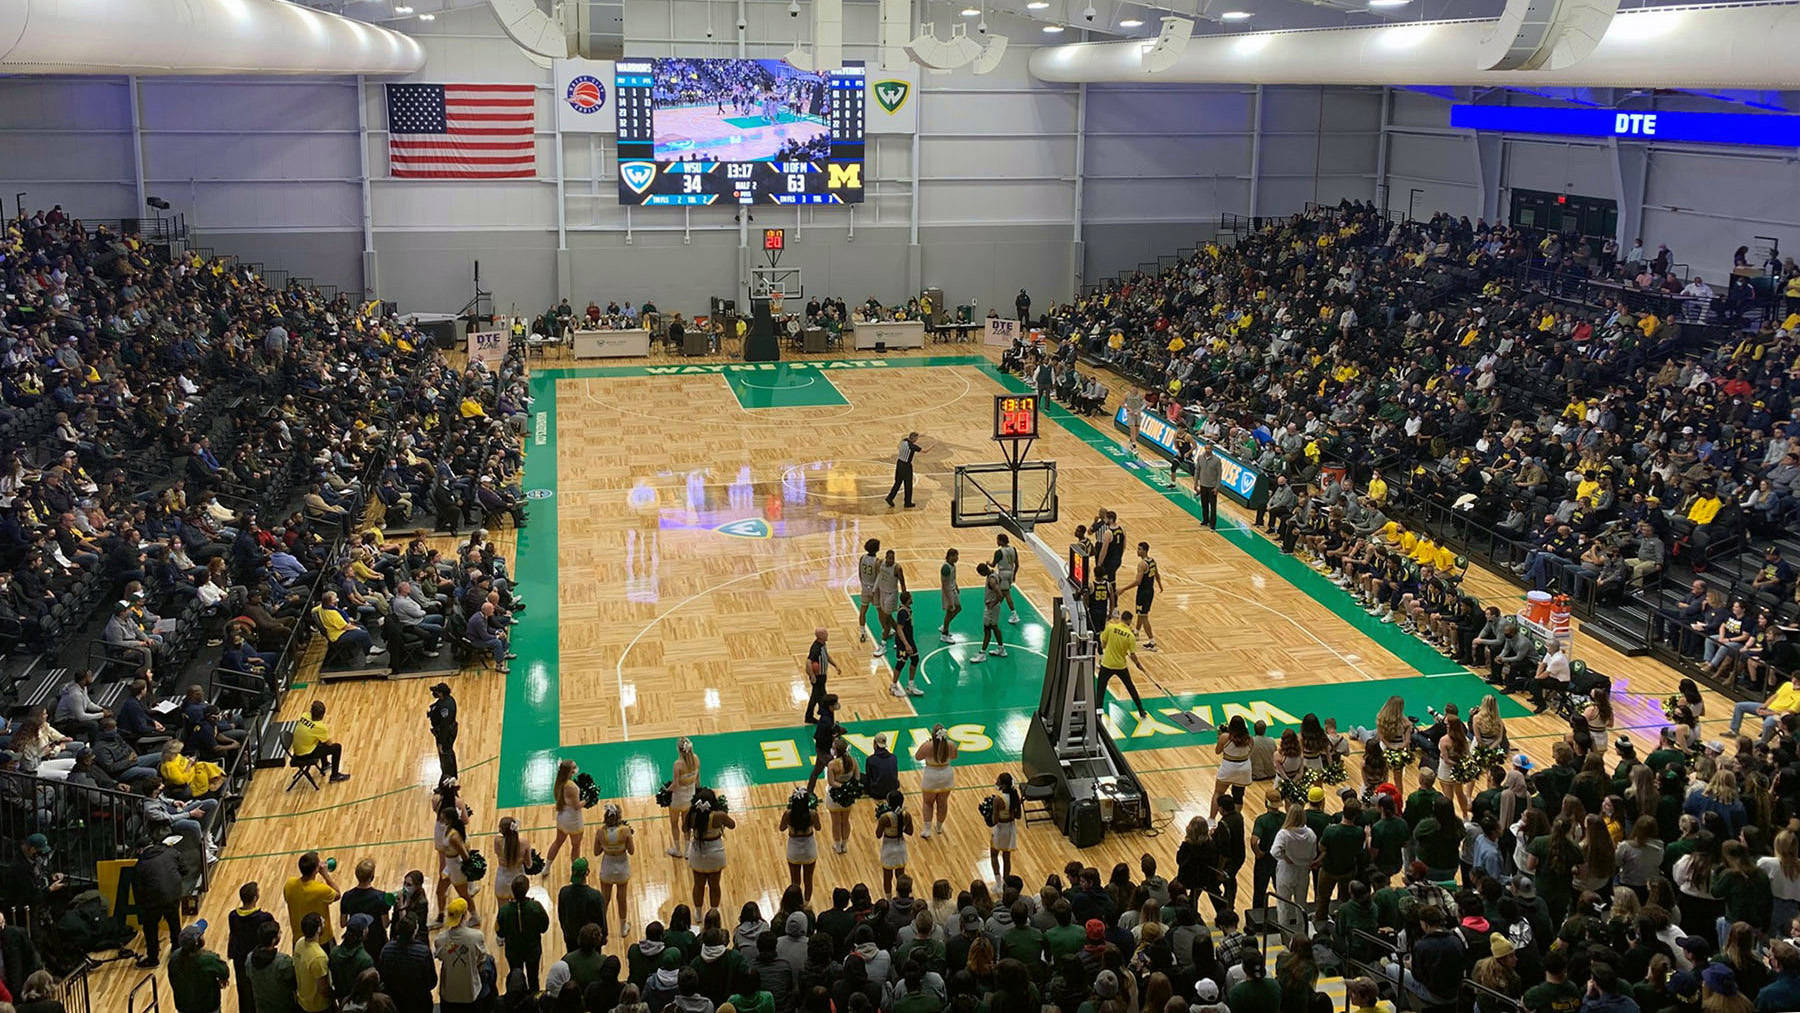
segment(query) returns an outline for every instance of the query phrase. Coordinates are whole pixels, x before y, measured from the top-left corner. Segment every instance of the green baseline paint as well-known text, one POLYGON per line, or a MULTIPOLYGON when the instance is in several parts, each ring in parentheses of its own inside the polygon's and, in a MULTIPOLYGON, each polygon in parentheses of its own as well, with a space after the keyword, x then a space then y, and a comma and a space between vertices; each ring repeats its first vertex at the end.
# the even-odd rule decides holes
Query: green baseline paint
MULTIPOLYGON (((1009 651, 1006 657, 987 656, 984 662, 972 664, 965 660, 981 647, 984 587, 959 587, 959 601, 962 607, 950 629, 959 642, 953 646, 940 642, 937 631, 943 627, 942 596, 934 584, 931 590, 914 592, 914 626, 921 655, 920 675, 928 682, 926 697, 913 699, 917 710, 951 697, 957 701, 956 712, 973 712, 983 707, 1004 712, 1035 709, 1040 694, 1049 626, 1040 610, 1018 589, 1013 594, 1022 621, 1016 625, 1007 621, 1007 607, 1002 603, 1000 629, 1009 651)), ((871 607, 864 621, 872 642, 880 637, 879 617, 871 607)), ((852 658, 868 655, 870 644, 857 643, 848 653, 852 658)), ((891 646, 884 657, 891 672, 895 657, 891 646)), ((860 610, 863 597, 851 595, 852 604, 860 610)))
MULTIPOLYGON (((547 802, 557 760, 570 757, 593 775, 604 796, 646 795, 655 791, 674 748, 673 740, 646 740, 580 745, 561 745, 558 695, 556 382, 563 379, 673 375, 742 374, 951 366, 974 367, 1009 392, 1029 392, 1029 386, 976 355, 790 362, 540 369, 531 376, 533 424, 525 463, 524 487, 551 493, 533 502, 533 524, 520 534, 514 571, 532 607, 516 622, 513 647, 525 663, 508 678, 497 805, 504 808, 547 802)), ((1224 518, 1219 536, 1424 675, 1420 677, 1282 688, 1260 692, 1145 698, 1154 713, 1163 707, 1214 707, 1219 718, 1229 718, 1229 704, 1269 718, 1283 700, 1304 711, 1369 715, 1392 693, 1426 699, 1477 700, 1489 690, 1486 684, 1417 639, 1367 616, 1335 585, 1246 526, 1224 518)), ((707 782, 719 787, 797 780, 810 770, 810 727, 710 734, 697 744, 708 770, 707 782)), ((853 737, 904 728, 902 747, 940 720, 964 741, 961 763, 992 763, 1015 759, 1034 703, 1014 709, 968 708, 922 715, 916 722, 852 722, 853 737)), ((1101 430, 1053 402, 1044 403, 1044 415, 1121 466, 1121 470, 1198 519, 1199 503, 1186 493, 1167 487, 1101 430)), ((1142 725, 1116 703, 1108 705, 1107 720, 1122 751, 1206 743, 1182 741, 1189 733, 1155 719, 1142 725)), ((1502 712, 1516 717, 1527 712, 1513 700, 1503 697, 1502 712)), ((901 748, 903 770, 912 765, 901 748)))
POLYGON ((797 370, 787 363, 779 363, 774 371, 729 371, 721 374, 742 408, 749 410, 848 405, 848 401, 830 380, 826 372, 818 370, 797 370))

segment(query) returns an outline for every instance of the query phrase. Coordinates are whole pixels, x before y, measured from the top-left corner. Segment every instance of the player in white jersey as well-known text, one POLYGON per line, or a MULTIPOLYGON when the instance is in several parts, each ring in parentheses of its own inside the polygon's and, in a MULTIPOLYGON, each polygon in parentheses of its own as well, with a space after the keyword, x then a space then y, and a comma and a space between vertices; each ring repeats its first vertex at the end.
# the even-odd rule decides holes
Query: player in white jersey
MULTIPOLYGON (((859 642, 867 642, 866 615, 876 596, 876 579, 882 561, 879 554, 880 544, 879 539, 870 539, 865 544, 865 554, 858 559, 857 572, 860 588, 860 605, 858 615, 859 642)), ((882 623, 884 643, 886 638, 886 622, 882 623)))
POLYGON ((904 572, 896 560, 895 552, 889 549, 877 569, 875 591, 877 614, 882 630, 882 642, 873 650, 873 656, 880 657, 885 654, 888 639, 895 633, 895 615, 899 606, 899 596, 906 588, 904 572))
POLYGON ((1011 612, 1009 623, 1016 624, 1020 622, 1012 591, 1018 566, 1018 553, 1016 548, 1011 545, 1008 535, 1001 533, 996 536, 997 547, 992 558, 992 567, 998 576, 1003 589, 1005 602, 1011 612))

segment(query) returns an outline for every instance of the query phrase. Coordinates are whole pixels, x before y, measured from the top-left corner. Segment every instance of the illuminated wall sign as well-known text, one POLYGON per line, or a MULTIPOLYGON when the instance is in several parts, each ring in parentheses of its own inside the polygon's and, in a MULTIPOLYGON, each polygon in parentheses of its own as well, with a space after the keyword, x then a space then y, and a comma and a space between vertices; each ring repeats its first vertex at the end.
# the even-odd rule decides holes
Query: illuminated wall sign
POLYGON ((1629 112, 1603 109, 1502 106, 1452 105, 1449 125, 1465 129, 1572 136, 1605 137, 1651 141, 1791 147, 1800 147, 1800 115, 1717 112, 1629 112))

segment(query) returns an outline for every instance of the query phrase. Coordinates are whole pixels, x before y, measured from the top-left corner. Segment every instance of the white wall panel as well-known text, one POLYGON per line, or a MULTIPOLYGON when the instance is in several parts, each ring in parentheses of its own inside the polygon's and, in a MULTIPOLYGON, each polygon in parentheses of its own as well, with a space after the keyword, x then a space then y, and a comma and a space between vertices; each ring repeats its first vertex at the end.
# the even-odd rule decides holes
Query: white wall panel
POLYGON ((130 128, 130 103, 126 80, 122 78, 49 78, 9 77, 4 80, 4 101, 0 101, 0 130, 29 127, 64 129, 130 128))
MULTIPOLYGON (((1076 123, 1076 99, 1073 92, 1032 93, 1026 94, 1002 93, 974 95, 961 91, 937 94, 926 89, 920 97, 921 133, 964 133, 1019 134, 1054 132, 1073 133, 1076 123)), ((933 82, 928 75, 923 86, 928 89, 933 82)))
POLYGON ((147 132, 143 143, 147 174, 156 179, 239 179, 332 178, 359 179, 361 171, 357 153, 357 137, 353 133, 316 134, 294 133, 197 134, 158 134, 147 132))
MULTIPOLYGON (((1249 203, 1249 183, 1247 177, 1232 175, 1211 176, 1196 175, 1185 179, 1122 181, 1091 181, 1086 188, 1083 220, 1102 223, 1117 223, 1137 221, 1188 221, 1216 220, 1222 213, 1243 214, 1249 203)), ((1155 255, 1157 250, 1148 249, 1132 254, 1138 259, 1155 255)))
POLYGON ((555 189, 551 185, 529 180, 481 182, 377 180, 371 182, 375 229, 491 229, 514 230, 537 229, 546 233, 554 245, 554 232, 543 223, 555 223, 555 189))
POLYGON ((1612 159, 1609 149, 1600 145, 1530 140, 1510 136, 1506 139, 1505 186, 1611 198, 1615 192, 1612 159))
POLYGON ((926 224, 958 225, 974 223, 1001 224, 1012 222, 1038 223, 1048 221, 1067 221, 1073 212, 1073 184, 1054 182, 1004 182, 977 184, 926 181, 920 189, 920 220, 926 224))
POLYGON ((242 132, 249 116, 261 127, 297 131, 354 129, 356 94, 354 79, 315 81, 232 79, 206 79, 202 80, 145 78, 140 81, 142 121, 145 131, 186 130, 218 130, 242 132))
POLYGON ((44 181, 67 179, 134 179, 131 133, 123 133, 60 134, 35 131, 0 131, 0 178, 18 177, 44 181))
POLYGON ((1024 176, 1072 176, 1076 140, 1071 136, 980 139, 972 138, 928 138, 921 149, 921 179, 930 180, 937 177, 978 177, 986 179, 1003 179, 1024 176))
POLYGON ((1250 129, 1253 93, 1244 89, 1203 86, 1181 87, 1113 86, 1091 85, 1088 94, 1088 129, 1092 133, 1150 130, 1169 133, 1219 131, 1246 131, 1250 129))

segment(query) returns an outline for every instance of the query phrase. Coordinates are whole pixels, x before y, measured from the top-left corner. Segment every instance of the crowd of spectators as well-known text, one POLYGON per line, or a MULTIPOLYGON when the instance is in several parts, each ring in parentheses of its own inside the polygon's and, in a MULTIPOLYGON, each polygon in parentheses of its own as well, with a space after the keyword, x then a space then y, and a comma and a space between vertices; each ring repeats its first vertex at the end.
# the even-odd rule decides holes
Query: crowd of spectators
MULTIPOLYGON (((1593 254, 1514 228, 1438 215, 1424 222, 1394 222, 1369 205, 1349 202, 1273 223, 1229 246, 1211 242, 1160 274, 1139 273, 1051 311, 1046 322, 1053 333, 1144 386, 1147 407, 1297 489, 1317 484, 1322 464, 1342 464, 1360 485, 1378 469, 1387 476, 1376 501, 1391 514, 1403 496, 1433 501, 1494 529, 1516 547, 1518 571, 1537 587, 1613 600, 1658 578, 1676 560, 1699 569, 1743 537, 1781 535, 1800 519, 1800 430, 1796 430, 1795 395, 1800 392, 1800 312, 1745 330, 1703 332, 1620 295, 1592 304, 1550 297, 1518 279, 1529 265, 1588 263, 1593 254)), ((1702 637, 1687 638, 1696 653, 1724 627, 1731 638, 1792 621, 1798 610, 1792 568, 1776 554, 1743 587, 1749 622, 1726 627, 1733 605, 1723 601, 1699 611, 1702 637), (1757 624, 1758 612, 1781 621, 1757 624)), ((1732 665, 1755 655, 1732 650, 1732 665)))
POLYGON ((363 304, 296 285, 274 289, 249 268, 86 227, 59 210, 7 221, 0 249, 0 424, 14 444, 0 468, 0 626, 9 674, 29 673, 23 687, 69 669, 66 685, 43 685, 45 705, 20 707, 16 687, 0 738, 0 848, 28 871, 6 882, 5 904, 53 927, 97 858, 173 845, 183 890, 190 890, 230 805, 252 711, 276 700, 298 651, 296 628, 315 621, 330 641, 349 636, 379 653, 384 626, 412 652, 434 655, 448 625, 504 661, 504 621, 521 604, 511 598, 505 563, 481 531, 444 559, 419 529, 406 545, 383 531, 429 514, 441 530, 526 521, 518 478, 528 397, 517 352, 492 371, 478 361, 460 369, 378 303, 363 304), (234 699, 206 698, 216 669, 239 679, 234 699), (83 826, 98 807, 119 815, 117 829, 83 826))

